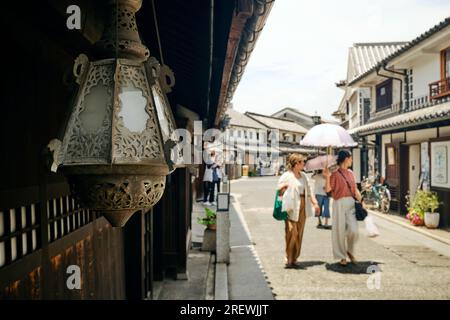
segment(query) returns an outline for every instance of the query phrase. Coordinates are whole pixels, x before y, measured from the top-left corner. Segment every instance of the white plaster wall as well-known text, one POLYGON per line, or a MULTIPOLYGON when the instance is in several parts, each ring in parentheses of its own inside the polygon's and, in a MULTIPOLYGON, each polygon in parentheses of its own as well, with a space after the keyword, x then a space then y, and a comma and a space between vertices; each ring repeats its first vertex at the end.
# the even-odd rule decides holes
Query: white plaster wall
POLYGON ((371 113, 375 113, 376 111, 376 86, 371 86, 370 89, 371 108, 371 113))
POLYGON ((362 87, 358 89, 361 94, 361 97, 364 98, 371 98, 371 93, 370 88, 364 87, 362 87))
MULTIPOLYGON (((369 176, 373 176, 375 173, 375 152, 374 148, 370 148, 368 151, 368 156, 366 160, 368 161, 368 174, 369 176)), ((376 138, 376 136, 374 135, 371 135, 367 136, 367 141, 372 144, 375 144, 376 138)))
MULTIPOLYGON (((400 90, 401 86, 400 85, 400 81, 393 79, 392 82, 393 91, 392 95, 392 104, 395 104, 400 103, 400 90)), ((402 82, 403 84, 405 83, 403 82, 402 82)))
POLYGON ((440 137, 446 137, 450 136, 450 126, 446 126, 444 127, 440 127, 439 129, 439 133, 440 137))
POLYGON ((280 137, 281 139, 280 134, 282 133, 278 130, 279 131, 272 131, 269 133, 269 137, 273 138, 276 137, 276 140, 280 141, 280 137))
POLYGON ((398 133, 396 133, 392 134, 391 142, 406 142, 404 141, 405 137, 405 134, 402 132, 398 133))
POLYGON ((257 130, 245 127, 240 127, 234 126, 232 127, 233 133, 230 137, 233 137, 236 142, 239 143, 245 143, 246 141, 250 143, 256 143, 257 141, 256 136, 257 130), (238 131, 242 132, 241 133, 241 137, 238 136, 238 131), (250 132, 252 132, 252 137, 250 140, 250 132), (245 139, 246 134, 247 135, 247 139, 245 139))
POLYGON ((437 129, 435 128, 429 128, 431 129, 426 129, 410 131, 406 132, 406 142, 409 143, 417 143, 425 141, 432 138, 436 138, 437 136, 437 129))
POLYGON ((434 54, 426 54, 422 55, 415 60, 414 59, 412 70, 413 68, 413 98, 415 98, 429 94, 429 83, 437 81, 440 79, 440 56, 439 52, 434 54))
POLYGON ((352 157, 353 159, 352 169, 357 183, 361 182, 361 158, 360 149, 358 148, 354 148, 352 157))
POLYGON ((417 188, 419 184, 420 172, 421 171, 420 154, 421 149, 419 144, 414 144, 409 147, 409 190, 411 197, 414 197, 417 188))
POLYGON ((357 127, 359 125, 358 102, 358 95, 356 92, 351 98, 349 101, 349 108, 350 114, 349 127, 350 129, 353 128, 357 127))
POLYGON ((248 129, 247 132, 249 141, 252 143, 256 143, 257 142, 256 135, 256 130, 250 129, 248 129))

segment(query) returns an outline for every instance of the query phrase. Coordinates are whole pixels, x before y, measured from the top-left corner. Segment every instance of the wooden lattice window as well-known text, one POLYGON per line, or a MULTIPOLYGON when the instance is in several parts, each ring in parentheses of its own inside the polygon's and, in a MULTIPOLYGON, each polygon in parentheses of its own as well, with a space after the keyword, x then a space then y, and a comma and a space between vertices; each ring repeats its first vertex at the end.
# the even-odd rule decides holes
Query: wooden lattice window
POLYGON ((392 79, 389 79, 376 86, 376 110, 379 111, 390 108, 392 104, 392 79))
POLYGON ((54 241, 87 224, 93 220, 93 214, 89 209, 83 208, 80 205, 72 196, 63 196, 65 197, 55 198, 47 202, 47 211, 49 242, 54 241))
POLYGON ((18 207, 0 211, 0 268, 13 262, 35 251, 41 247, 40 238, 40 217, 39 206, 32 203, 31 205, 18 207))
POLYGON ((8 265, 42 248, 41 237, 43 228, 47 228, 48 234, 48 243, 52 242, 68 234, 93 221, 94 215, 92 211, 82 207, 72 196, 68 195, 48 200, 46 204, 47 212, 47 224, 42 226, 41 215, 41 203, 36 203, 15 208, 0 209, 0 268, 8 265))

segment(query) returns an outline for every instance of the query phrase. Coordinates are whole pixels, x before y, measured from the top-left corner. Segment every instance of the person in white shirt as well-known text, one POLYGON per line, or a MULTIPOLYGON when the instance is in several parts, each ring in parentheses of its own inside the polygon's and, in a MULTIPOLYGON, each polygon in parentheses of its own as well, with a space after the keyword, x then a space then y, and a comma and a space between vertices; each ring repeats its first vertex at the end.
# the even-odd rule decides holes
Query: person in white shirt
POLYGON ((320 214, 318 217, 319 221, 318 222, 318 228, 329 228, 328 221, 330 217, 329 202, 329 198, 325 190, 326 183, 326 179, 321 170, 317 171, 312 177, 314 181, 314 186, 315 195, 319 205, 320 209, 320 214), (324 218, 324 225, 322 225, 321 217, 324 218))
POLYGON ((283 174, 279 179, 278 184, 279 196, 286 192, 286 196, 290 194, 292 196, 287 199, 283 196, 283 206, 288 202, 293 205, 291 210, 288 209, 288 218, 285 222, 286 260, 287 258, 286 268, 294 268, 299 266, 297 260, 300 255, 304 228, 307 216, 314 216, 314 210, 317 214, 319 211, 316 198, 312 192, 308 178, 302 171, 305 165, 306 157, 295 153, 290 155, 287 161, 288 171, 283 174))
POLYGON ((214 186, 213 181, 214 159, 215 153, 213 150, 210 155, 206 161, 205 162, 205 169, 203 177, 203 201, 205 205, 212 205, 214 202, 214 186))

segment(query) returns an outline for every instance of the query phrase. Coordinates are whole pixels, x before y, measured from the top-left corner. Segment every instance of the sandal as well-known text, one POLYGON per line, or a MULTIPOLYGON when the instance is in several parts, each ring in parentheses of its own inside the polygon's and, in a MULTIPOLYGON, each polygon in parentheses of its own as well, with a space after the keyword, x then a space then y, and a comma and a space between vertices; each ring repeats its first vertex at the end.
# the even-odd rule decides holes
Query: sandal
POLYGON ((349 252, 347 252, 347 256, 348 255, 350 259, 353 264, 356 264, 357 262, 356 258, 349 252))
POLYGON ((345 259, 341 259, 339 263, 341 266, 347 266, 347 260, 345 259))

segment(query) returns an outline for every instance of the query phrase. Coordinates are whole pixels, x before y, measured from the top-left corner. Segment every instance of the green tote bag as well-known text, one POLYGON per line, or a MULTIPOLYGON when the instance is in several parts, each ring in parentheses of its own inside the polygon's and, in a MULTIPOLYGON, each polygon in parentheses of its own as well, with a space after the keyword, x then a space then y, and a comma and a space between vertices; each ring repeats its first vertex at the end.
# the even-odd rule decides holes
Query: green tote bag
POLYGON ((283 221, 287 220, 288 215, 287 212, 283 211, 282 210, 282 200, 281 202, 278 198, 278 190, 277 190, 275 198, 273 213, 273 216, 276 220, 283 221))

